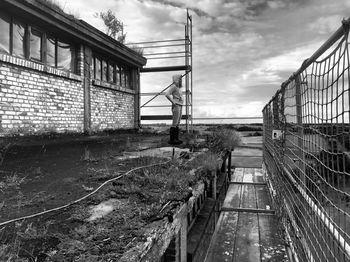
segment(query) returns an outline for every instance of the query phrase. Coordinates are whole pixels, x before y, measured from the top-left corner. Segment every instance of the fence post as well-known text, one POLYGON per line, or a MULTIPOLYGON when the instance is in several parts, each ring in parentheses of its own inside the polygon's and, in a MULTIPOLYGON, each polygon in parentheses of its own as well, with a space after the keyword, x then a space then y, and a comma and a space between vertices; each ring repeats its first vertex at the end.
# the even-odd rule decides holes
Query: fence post
POLYGON ((230 150, 228 154, 228 161, 227 168, 228 178, 230 182, 231 180, 231 165, 232 151, 230 150))
POLYGON ((297 160, 298 162, 299 169, 301 173, 300 176, 303 186, 306 186, 305 173, 305 157, 303 143, 303 137, 304 133, 302 109, 301 86, 301 82, 300 75, 295 76, 296 97, 296 112, 297 116, 298 148, 298 153, 299 159, 297 160))

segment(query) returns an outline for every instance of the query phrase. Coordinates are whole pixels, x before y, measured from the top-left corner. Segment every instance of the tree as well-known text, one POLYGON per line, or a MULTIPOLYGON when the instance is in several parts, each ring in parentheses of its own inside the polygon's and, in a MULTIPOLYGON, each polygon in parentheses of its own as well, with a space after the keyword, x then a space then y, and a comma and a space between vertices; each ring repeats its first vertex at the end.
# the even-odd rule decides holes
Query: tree
POLYGON ((115 14, 112 10, 109 10, 105 12, 96 13, 95 16, 98 17, 103 20, 107 30, 106 29, 106 34, 111 37, 112 37, 122 43, 124 43, 126 35, 125 33, 124 35, 124 26, 122 22, 117 18, 115 14))

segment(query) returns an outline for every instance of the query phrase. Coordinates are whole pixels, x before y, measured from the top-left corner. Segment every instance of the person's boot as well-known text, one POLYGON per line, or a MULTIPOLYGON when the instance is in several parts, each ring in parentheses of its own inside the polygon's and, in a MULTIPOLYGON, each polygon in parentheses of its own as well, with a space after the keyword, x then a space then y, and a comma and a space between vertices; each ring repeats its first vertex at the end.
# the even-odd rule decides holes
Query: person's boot
POLYGON ((176 129, 175 127, 171 127, 169 132, 170 134, 170 139, 168 143, 172 145, 175 145, 175 141, 176 129))
POLYGON ((176 144, 178 145, 183 143, 179 138, 179 133, 180 131, 178 125, 176 128, 175 135, 175 139, 174 139, 176 144))

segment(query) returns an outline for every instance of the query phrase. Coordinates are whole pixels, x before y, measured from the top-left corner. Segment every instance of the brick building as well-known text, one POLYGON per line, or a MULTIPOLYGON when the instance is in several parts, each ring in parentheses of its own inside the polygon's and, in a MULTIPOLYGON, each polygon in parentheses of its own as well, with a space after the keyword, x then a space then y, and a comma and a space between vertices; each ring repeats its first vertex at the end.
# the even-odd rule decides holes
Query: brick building
POLYGON ((109 129, 132 129, 138 127, 139 111, 139 76, 140 68, 146 64, 146 59, 133 50, 116 41, 85 22, 34 0, 0 0, 0 136, 5 136, 19 134, 40 134, 50 132, 70 132, 74 133, 98 131, 109 129))

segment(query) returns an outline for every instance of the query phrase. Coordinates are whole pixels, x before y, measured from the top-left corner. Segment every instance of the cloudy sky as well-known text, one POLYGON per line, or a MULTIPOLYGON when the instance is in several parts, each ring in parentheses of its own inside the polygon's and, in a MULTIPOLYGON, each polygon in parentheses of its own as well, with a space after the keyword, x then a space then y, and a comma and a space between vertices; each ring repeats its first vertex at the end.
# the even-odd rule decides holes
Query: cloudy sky
MULTIPOLYGON (((261 116, 261 111, 263 107, 271 98, 282 82, 298 69, 303 61, 314 53, 330 35, 340 27, 342 19, 350 16, 350 0, 183 0, 57 0, 66 11, 74 14, 98 28, 104 31, 103 23, 93 14, 110 9, 115 12, 118 18, 124 22, 127 35, 127 42, 134 42, 183 38, 186 19, 186 8, 188 8, 193 18, 193 47, 194 117, 238 117, 261 116)), ((141 78, 142 92, 154 92, 162 89, 170 83, 172 73, 148 74, 144 73, 141 78)), ((161 99, 155 103, 162 104, 167 101, 161 99)), ((148 66, 155 65, 154 60, 149 62, 148 66)))

